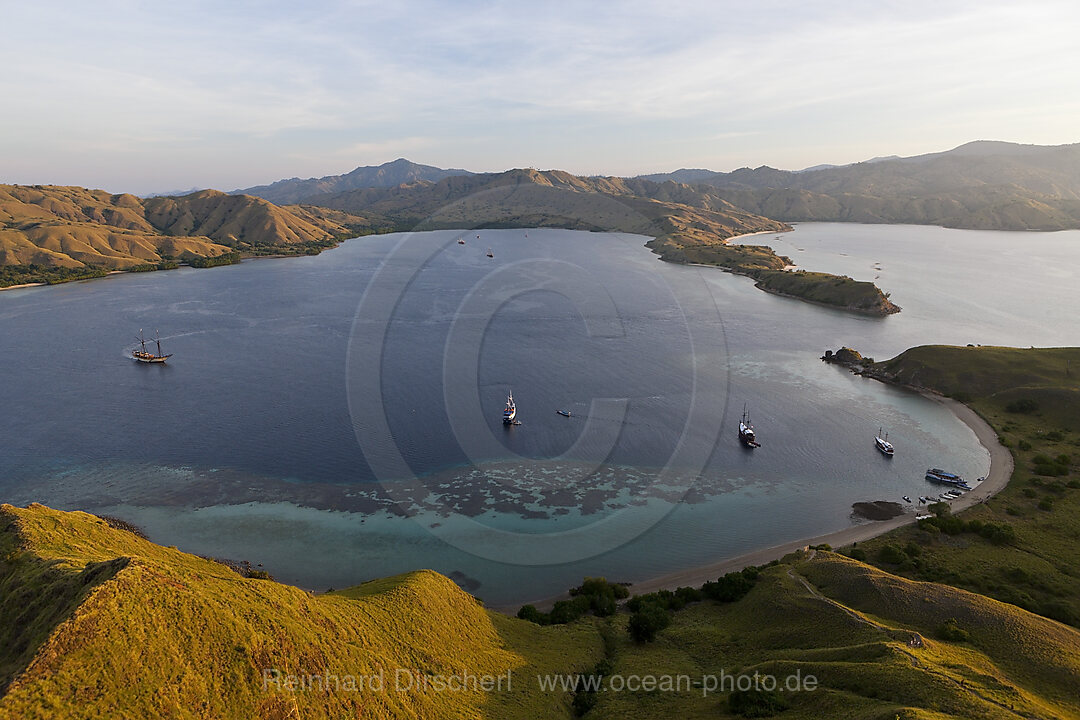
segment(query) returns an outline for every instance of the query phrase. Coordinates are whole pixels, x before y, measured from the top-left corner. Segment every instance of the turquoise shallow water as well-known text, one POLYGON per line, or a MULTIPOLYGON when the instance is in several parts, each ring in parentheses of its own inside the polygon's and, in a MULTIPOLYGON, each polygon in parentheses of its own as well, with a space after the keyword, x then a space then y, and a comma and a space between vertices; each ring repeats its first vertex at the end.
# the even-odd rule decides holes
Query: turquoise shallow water
POLYGON ((490 603, 509 603, 555 593, 591 573, 631 581, 847 526, 852 502, 927 493, 921 471, 933 463, 975 478, 986 471, 987 456, 970 431, 936 404, 823 365, 821 351, 847 343, 880 358, 926 342, 1076 344, 1075 281, 1080 234, 983 233, 924 228, 810 224, 782 236, 777 248, 804 266, 877 280, 905 310, 885 320, 859 317, 761 293, 747 280, 713 270, 662 264, 633 236, 549 230, 487 231, 462 247, 453 232, 361 238, 316 257, 250 261, 234 267, 111 277, 100 281, 0 293, 0 438, 0 500, 116 514, 144 526, 154 540, 195 552, 261 563, 277 578, 320 590, 424 566, 446 572, 490 603), (138 329, 159 329, 172 359, 167 367, 138 367, 125 356, 138 329), (751 409, 763 447, 748 453, 734 439, 743 403, 751 409), (498 417, 508 388, 517 400, 521 425, 503 428, 498 417), (899 453, 886 461, 871 442, 879 425, 887 427, 899 453), (1050 269, 1040 260, 1067 258, 1050 269))

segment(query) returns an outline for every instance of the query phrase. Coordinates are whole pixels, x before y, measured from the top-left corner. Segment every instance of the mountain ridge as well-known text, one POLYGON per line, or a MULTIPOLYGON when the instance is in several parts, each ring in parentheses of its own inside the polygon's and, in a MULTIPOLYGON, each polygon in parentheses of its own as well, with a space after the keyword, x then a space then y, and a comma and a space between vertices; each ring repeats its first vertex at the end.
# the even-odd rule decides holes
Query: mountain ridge
MULTIPOLYGON (((695 184, 712 186, 719 196, 748 211, 789 222, 812 221, 925 224, 968 229, 1049 231, 1080 228, 1080 144, 1046 146, 975 140, 948 151, 902 158, 884 157, 844 166, 787 171, 764 166, 701 175, 695 184)), ((642 176, 655 181, 683 172, 642 176)))
POLYGON ((296 177, 277 181, 269 184, 231 191, 230 194, 243 194, 261 197, 279 205, 287 205, 300 203, 313 196, 331 194, 366 187, 391 187, 423 180, 434 181, 457 175, 473 175, 470 171, 459 169, 444 169, 412 162, 403 157, 377 166, 362 166, 344 174, 302 179, 296 177))

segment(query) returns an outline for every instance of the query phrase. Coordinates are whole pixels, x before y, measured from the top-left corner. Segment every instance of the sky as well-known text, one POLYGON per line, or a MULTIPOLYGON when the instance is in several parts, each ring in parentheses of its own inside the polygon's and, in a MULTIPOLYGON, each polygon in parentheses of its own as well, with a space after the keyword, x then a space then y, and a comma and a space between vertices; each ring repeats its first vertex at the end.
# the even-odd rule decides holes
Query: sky
POLYGON ((626 176, 690 167, 723 170, 764 165, 786 169, 942 151, 978 139, 1050 145, 1080 142, 1080 3, 1033 0, 1018 2, 752 0, 615 2, 399 2, 112 0, 81 2, 0 0, 0 183, 77 185, 142 195, 207 187, 230 190, 288 178, 333 175, 403 157, 425 164, 481 171, 526 167, 626 176))

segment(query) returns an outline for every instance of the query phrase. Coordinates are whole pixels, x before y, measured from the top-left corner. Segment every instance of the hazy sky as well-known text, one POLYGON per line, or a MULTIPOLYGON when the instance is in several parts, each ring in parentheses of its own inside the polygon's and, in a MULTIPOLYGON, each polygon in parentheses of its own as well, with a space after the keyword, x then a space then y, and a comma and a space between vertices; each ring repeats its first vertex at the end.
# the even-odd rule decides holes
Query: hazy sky
POLYGON ((287 178, 336 174, 404 156, 417 162, 482 171, 529 166, 590 174, 630 175, 691 166, 722 170, 765 164, 786 169, 944 150, 978 138, 1053 145, 1080 141, 1080 3, 1031 1, 838 2, 747 0, 736 2, 324 2, 1 1, 0 182, 80 185, 140 193, 210 186, 226 190, 287 178))

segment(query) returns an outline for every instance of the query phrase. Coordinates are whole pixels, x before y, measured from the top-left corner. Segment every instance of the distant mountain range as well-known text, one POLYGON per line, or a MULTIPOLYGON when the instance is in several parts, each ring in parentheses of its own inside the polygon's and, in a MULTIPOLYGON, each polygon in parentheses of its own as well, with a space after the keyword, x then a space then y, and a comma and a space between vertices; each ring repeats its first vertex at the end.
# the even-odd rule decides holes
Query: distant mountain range
MULTIPOLYGON (((765 166, 720 172, 703 169, 687 169, 623 179, 624 188, 644 189, 640 182, 688 184, 745 212, 785 222, 816 221, 929 224, 961 228, 1004 230, 1055 230, 1080 228, 1080 145, 1042 146, 978 140, 948 151, 911 157, 884 156, 849 165, 820 165, 794 172, 765 166)), ((304 180, 292 179, 238 191, 279 203, 300 203, 358 210, 371 206, 408 205, 403 198, 413 192, 398 188, 456 178, 479 177, 480 181, 454 183, 443 187, 451 193, 478 187, 505 173, 479 175, 462 169, 441 169, 400 159, 380 166, 362 167, 343 175, 304 180)), ((580 178, 585 183, 614 184, 613 178, 580 178)), ((623 188, 615 194, 626 196, 623 188)))
POLYGON ((279 205, 284 205, 304 202, 313 197, 338 193, 361 188, 390 187, 421 181, 437 182, 447 177, 474 174, 468 171, 459 169, 442 169, 427 165, 421 165, 401 158, 378 166, 359 167, 347 174, 305 179, 294 178, 277 181, 271 184, 232 191, 232 194, 243 194, 257 196, 279 205))
POLYGON ((779 170, 765 166, 725 172, 689 170, 642 176, 653 181, 675 180, 713 187, 718 196, 745 210, 787 222, 816 221, 929 224, 960 228, 1000 230, 1055 230, 1080 228, 1080 145, 1040 146, 977 140, 949 151, 905 158, 885 157, 845 166, 813 168, 796 172, 779 170))

